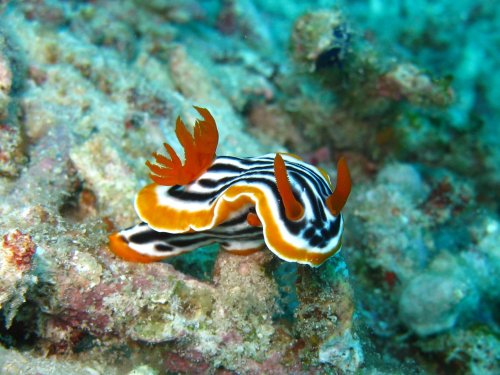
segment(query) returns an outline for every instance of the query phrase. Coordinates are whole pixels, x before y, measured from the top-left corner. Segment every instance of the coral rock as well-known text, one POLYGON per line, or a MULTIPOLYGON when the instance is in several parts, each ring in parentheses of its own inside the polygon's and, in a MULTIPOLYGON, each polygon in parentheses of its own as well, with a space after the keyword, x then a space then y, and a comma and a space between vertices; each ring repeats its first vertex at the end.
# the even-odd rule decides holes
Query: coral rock
POLYGON ((330 65, 339 65, 345 56, 348 48, 349 34, 344 23, 343 16, 340 11, 332 11, 324 10, 315 12, 307 13, 301 17, 295 22, 291 38, 291 42, 294 58, 298 61, 309 65, 311 71, 330 65))
POLYGON ((37 282, 37 278, 30 273, 32 258, 35 252, 36 246, 29 235, 21 233, 18 229, 4 235, 0 243, 0 307, 3 311, 6 319, 6 326, 9 327, 19 308, 25 301, 25 296, 30 286, 37 282))

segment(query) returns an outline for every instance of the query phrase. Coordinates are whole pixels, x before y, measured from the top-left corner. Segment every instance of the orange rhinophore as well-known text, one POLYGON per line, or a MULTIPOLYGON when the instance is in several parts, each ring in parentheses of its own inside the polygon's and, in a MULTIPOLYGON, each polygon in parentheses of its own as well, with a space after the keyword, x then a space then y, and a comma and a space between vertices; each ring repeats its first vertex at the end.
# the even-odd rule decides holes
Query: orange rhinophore
POLYGON ((222 156, 214 157, 219 136, 215 122, 208 109, 195 107, 203 119, 196 122, 192 136, 181 120, 177 120, 176 133, 185 153, 184 163, 169 144, 164 144, 168 156, 153 153, 155 164, 147 162, 154 183, 147 185, 136 195, 135 208, 142 223, 111 235, 109 246, 115 254, 129 261, 150 262, 178 255, 215 242, 219 243, 224 250, 241 255, 250 254, 265 246, 280 258, 288 261, 317 266, 336 253, 341 247, 343 229, 343 217, 341 213, 351 190, 351 180, 345 158, 339 160, 336 187, 333 187, 326 172, 306 163, 292 154, 269 154, 257 157, 242 158, 222 156))
POLYGON ((346 203, 351 190, 351 180, 349 170, 344 157, 339 159, 337 167, 337 184, 333 193, 327 198, 326 203, 328 207, 333 215, 338 215, 346 203))
POLYGON ((278 190, 285 208, 285 213, 288 219, 294 221, 299 220, 303 216, 304 212, 304 208, 297 199, 294 195, 289 179, 284 161, 279 153, 275 155, 274 164, 274 171, 278 190))

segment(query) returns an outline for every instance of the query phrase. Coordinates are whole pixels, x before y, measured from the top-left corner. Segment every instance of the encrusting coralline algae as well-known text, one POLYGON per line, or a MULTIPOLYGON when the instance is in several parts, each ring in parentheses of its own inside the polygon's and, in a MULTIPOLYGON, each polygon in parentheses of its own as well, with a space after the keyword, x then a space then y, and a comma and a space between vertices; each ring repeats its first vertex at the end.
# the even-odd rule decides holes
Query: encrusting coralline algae
POLYGON ((483 33, 497 23, 492 6, 471 1, 383 5, 354 3, 334 7, 329 2, 249 1, 196 2, 192 1, 69 2, 28 0, 0 4, 0 313, 0 372, 7 374, 170 374, 437 373, 498 374, 498 289, 495 283, 500 273, 498 202, 498 142, 493 125, 498 117, 495 99, 498 63, 482 44, 495 39, 496 32, 483 33), (134 223, 133 195, 149 181, 144 163, 165 139, 175 147, 173 126, 178 115, 192 125, 196 116, 192 105, 208 107, 218 123, 220 136, 219 154, 240 157, 290 151, 324 167, 333 178, 337 159, 344 154, 352 172, 353 190, 345 209, 343 251, 316 269, 281 261, 268 251, 242 257, 206 248, 164 263, 136 264, 117 259, 107 248, 107 235, 134 223), (424 25, 434 25, 430 34, 424 25))

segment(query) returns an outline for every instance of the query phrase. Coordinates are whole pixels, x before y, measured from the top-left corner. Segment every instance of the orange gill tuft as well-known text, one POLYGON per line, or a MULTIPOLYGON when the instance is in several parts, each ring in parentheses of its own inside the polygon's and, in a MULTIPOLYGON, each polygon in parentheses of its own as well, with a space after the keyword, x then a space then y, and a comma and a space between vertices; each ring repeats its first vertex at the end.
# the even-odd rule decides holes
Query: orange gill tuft
POLYGON ((151 172, 150 177, 154 182, 160 185, 170 186, 179 185, 187 185, 195 180, 209 168, 214 159, 218 142, 218 130, 214 119, 206 108, 194 107, 203 118, 203 120, 197 120, 194 127, 193 136, 187 129, 179 116, 177 119, 175 132, 180 143, 184 150, 185 157, 184 166, 172 147, 166 143, 163 144, 170 158, 157 153, 152 154, 155 159, 155 165, 148 161, 146 163, 151 172))

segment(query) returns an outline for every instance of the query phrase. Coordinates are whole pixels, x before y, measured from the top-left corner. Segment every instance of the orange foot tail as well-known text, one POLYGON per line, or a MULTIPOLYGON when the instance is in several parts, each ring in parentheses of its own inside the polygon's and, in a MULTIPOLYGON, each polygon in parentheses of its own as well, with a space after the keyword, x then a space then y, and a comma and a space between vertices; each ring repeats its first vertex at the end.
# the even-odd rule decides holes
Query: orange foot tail
POLYGON ((129 261, 134 262, 145 263, 149 263, 157 261, 164 259, 163 257, 157 257, 144 255, 137 252, 130 248, 125 239, 118 233, 114 233, 108 237, 109 239, 109 247, 114 254, 123 259, 129 261))

